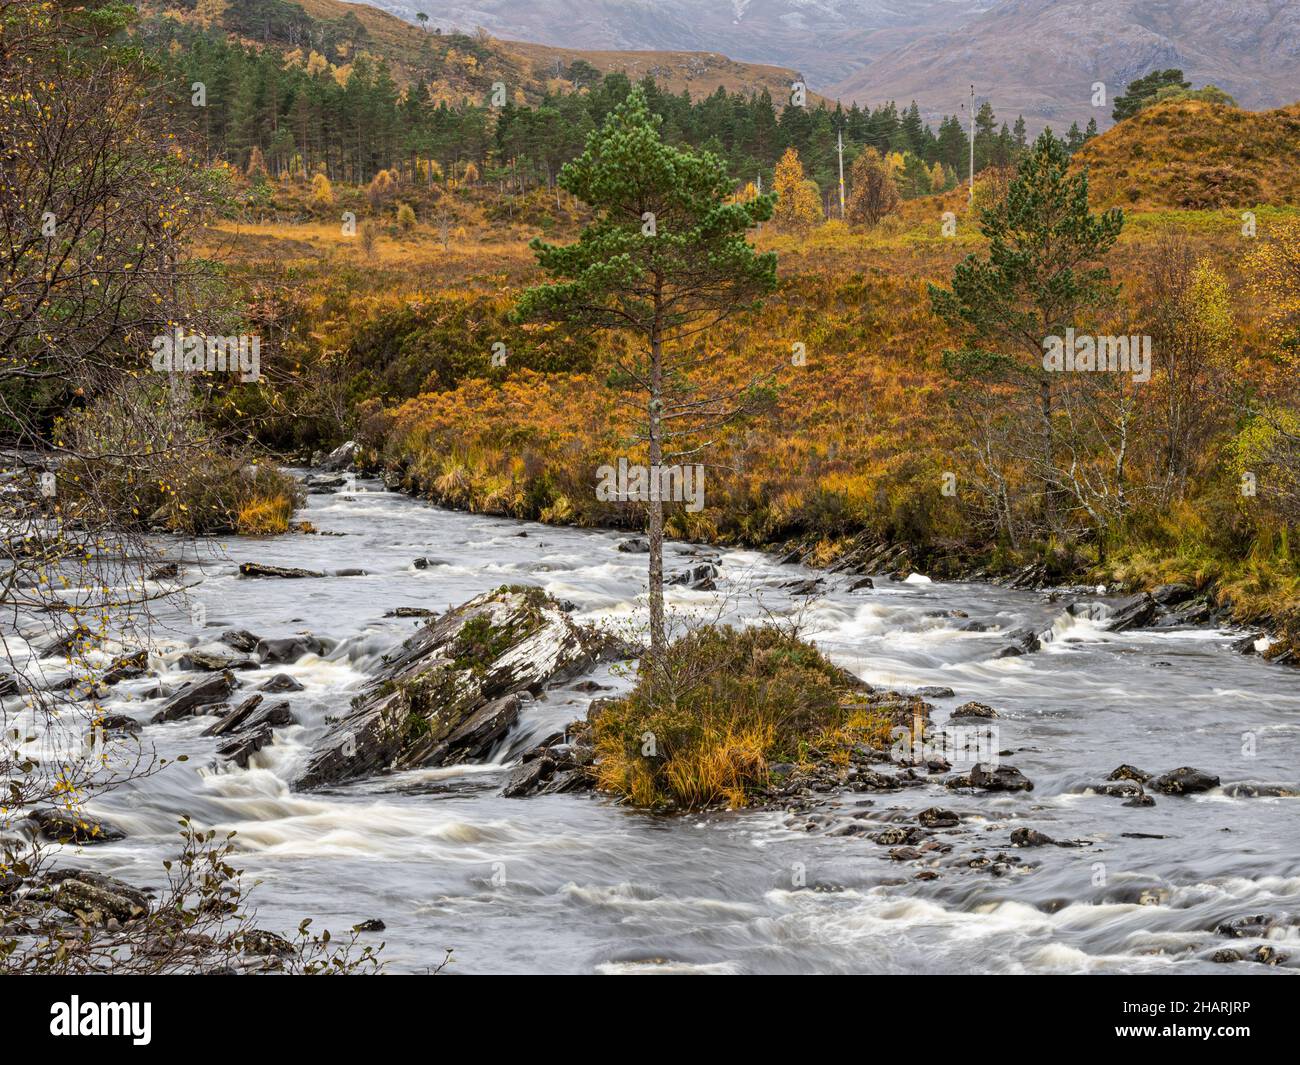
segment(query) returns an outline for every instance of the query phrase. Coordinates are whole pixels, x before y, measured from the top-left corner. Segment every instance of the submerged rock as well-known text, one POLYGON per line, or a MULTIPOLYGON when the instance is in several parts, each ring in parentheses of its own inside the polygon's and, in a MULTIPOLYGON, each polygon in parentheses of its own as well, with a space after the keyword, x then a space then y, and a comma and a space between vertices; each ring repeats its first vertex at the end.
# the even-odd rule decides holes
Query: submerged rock
POLYGON ((1152 596, 1146 593, 1142 593, 1121 601, 1113 606, 1113 611, 1107 621, 1106 627, 1109 631, 1120 632, 1149 625, 1154 619, 1158 611, 1158 604, 1152 596))
POLYGON ((438 765, 482 757, 518 718, 521 693, 540 693, 549 683, 576 675, 594 666, 605 646, 601 637, 576 625, 553 599, 539 589, 501 588, 448 611, 407 640, 343 718, 319 742, 295 787, 312 788, 386 770, 438 765))
POLYGON ((50 841, 63 843, 74 842, 83 845, 119 841, 126 838, 126 833, 114 826, 105 822, 98 822, 68 811, 50 808, 34 811, 30 816, 42 836, 50 841))
POLYGON ((246 578, 272 578, 289 579, 322 578, 326 575, 322 572, 296 568, 281 567, 255 563, 242 563, 239 568, 239 576, 246 578))
POLYGON ((1172 795, 1184 795, 1207 791, 1219 786, 1220 779, 1210 773, 1190 767, 1180 767, 1151 780, 1148 785, 1153 790, 1172 795))
POLYGON ((227 670, 187 684, 167 700, 153 717, 155 723, 171 721, 193 714, 200 708, 221 703, 230 695, 236 685, 233 675, 227 670))
POLYGON ((971 701, 961 705, 952 712, 952 718, 968 718, 991 719, 999 716, 996 710, 989 706, 978 702, 971 701))
POLYGON ((1037 651, 1041 648, 1041 642, 1037 634, 1030 628, 1020 628, 1012 631, 1006 635, 1010 643, 999 650, 994 657, 1000 658, 1025 655, 1037 651))

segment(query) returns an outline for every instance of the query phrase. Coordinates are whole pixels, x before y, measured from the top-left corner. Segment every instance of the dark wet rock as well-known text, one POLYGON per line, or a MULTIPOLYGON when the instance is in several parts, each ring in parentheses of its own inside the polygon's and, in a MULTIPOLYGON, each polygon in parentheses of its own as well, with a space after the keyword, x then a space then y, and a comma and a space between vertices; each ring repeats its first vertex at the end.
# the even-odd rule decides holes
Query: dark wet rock
POLYGON ((17 680, 13 675, 6 673, 0 673, 0 697, 16 694, 20 691, 20 686, 17 680))
POLYGON ((1232 650, 1244 655, 1253 655, 1257 653, 1256 643, 1267 634, 1260 632, 1253 632, 1235 641, 1230 645, 1232 650))
POLYGON ((1266 938, 1274 927, 1285 927, 1289 922, 1271 914, 1255 914, 1236 918, 1219 923, 1214 930, 1216 934, 1230 938, 1248 939, 1255 938, 1266 938))
POLYGON ((118 713, 97 716, 93 719, 92 727, 106 733, 114 733, 139 734, 142 730, 142 724, 129 715, 118 713))
POLYGON ((1158 627, 1169 628, 1200 625, 1210 623, 1213 619, 1213 613, 1209 605, 1203 602, 1194 602, 1170 613, 1156 622, 1158 627))
POLYGON ((481 758, 519 717, 520 693, 540 693, 550 684, 590 670, 607 650, 605 639, 576 625, 551 597, 537 589, 502 588, 469 601, 426 625, 402 645, 341 720, 321 739, 296 787, 316 787, 386 770, 438 765, 481 758))
POLYGON ((178 661, 178 667, 185 671, 220 672, 226 670, 244 670, 257 669, 260 663, 248 657, 239 657, 210 651, 195 649, 184 654, 178 661))
POLYGON ((974 620, 970 620, 958 627, 958 631, 969 632, 986 632, 990 631, 994 628, 991 624, 974 620))
POLYGON ((931 699, 951 698, 955 696, 955 691, 951 688, 943 686, 924 686, 917 689, 913 694, 920 698, 931 699))
POLYGON ((1268 945, 1261 945, 1251 952, 1250 959, 1261 964, 1273 966, 1281 964, 1288 960, 1289 955, 1278 951, 1273 947, 1268 945))
POLYGON ((1221 964, 1225 964, 1237 962, 1244 960, 1241 953, 1235 950, 1229 949, 1219 949, 1214 952, 1210 960, 1215 963, 1221 964))
POLYGON ((273 731, 269 724, 260 728, 239 734, 218 748, 216 753, 221 757, 233 762, 243 768, 248 768, 252 756, 258 751, 272 743, 274 738, 273 731))
POLYGON ((819 594, 824 586, 824 581, 819 578, 810 578, 786 582, 780 586, 787 591, 793 596, 809 596, 819 594))
POLYGON ((879 845, 894 847, 904 844, 916 844, 923 840, 927 834, 922 830, 913 826, 894 825, 871 834, 870 838, 879 845))
POLYGON ((100 679, 101 683, 111 686, 125 680, 138 678, 145 675, 148 662, 148 652, 143 649, 115 657, 111 662, 107 670, 100 679))
POLYGON ((1219 786, 1220 781, 1218 777, 1204 771, 1190 767, 1180 767, 1151 780, 1148 785, 1152 790, 1171 795, 1185 795, 1207 791, 1219 786))
POLYGON ((553 776, 556 765, 555 761, 547 755, 542 755, 522 764, 512 772, 502 792, 503 797, 514 798, 527 797, 553 776))
POLYGON ((126 838, 125 832, 113 825, 67 811, 50 808, 35 811, 29 816, 41 835, 49 841, 64 843, 72 842, 85 845, 119 841, 126 838))
POLYGON ((1116 780, 1109 780, 1104 782, 1087 785, 1087 789, 1099 795, 1114 797, 1129 797, 1142 794, 1144 790, 1141 783, 1135 780, 1126 778, 1121 778, 1116 780))
POLYGON ((297 692, 305 690, 305 686, 286 673, 277 673, 255 689, 260 692, 274 693, 297 692))
POLYGON ((1037 634, 1030 628, 1020 628, 1007 633, 1006 638, 1009 642, 995 654, 994 658, 1000 658, 1024 655, 1038 651, 1041 647, 1041 642, 1037 634))
POLYGON ((667 584, 677 586, 686 585, 694 588, 717 577, 719 573, 717 566, 711 563, 703 563, 692 567, 673 576, 666 581, 667 584))
POLYGON ((264 663, 290 664, 297 661, 308 654, 322 655, 328 652, 330 645, 324 640, 308 634, 302 634, 284 638, 259 639, 254 650, 264 663))
POLYGON ((1120 632, 1149 625, 1156 617, 1159 606, 1150 594, 1141 593, 1122 600, 1114 605, 1111 614, 1106 623, 1106 627, 1109 631, 1120 632))
POLYGON ((648 540, 640 537, 625 540, 620 542, 617 546, 618 552, 639 554, 648 553, 650 549, 648 540))
POLYGON ((242 563, 239 568, 239 576, 246 578, 270 578, 289 579, 322 578, 326 575, 322 572, 288 567, 282 567, 253 563, 242 563))
POLYGON ((251 929, 241 935, 239 941, 242 953, 249 955, 285 958, 294 957, 297 952, 292 943, 281 935, 260 929, 251 929))
POLYGON ((917 821, 923 826, 930 828, 941 828, 954 827, 959 824, 959 818, 955 812, 940 807, 933 807, 921 811, 917 816, 917 821))
POLYGON ((996 710, 989 706, 978 702, 971 701, 961 705, 954 710, 952 714, 953 719, 964 718, 992 719, 999 716, 996 710))
POLYGON ((1151 774, 1129 764, 1122 764, 1110 773, 1107 778, 1108 781, 1115 781, 1126 780, 1144 784, 1152 778, 1151 774))
POLYGON ((572 690, 584 693, 590 693, 600 691, 611 690, 609 685, 604 685, 592 680, 585 680, 572 685, 572 690))
POLYGON ((203 732, 204 736, 218 736, 255 731, 265 726, 283 727, 297 723, 287 702, 263 705, 263 696, 254 694, 224 716, 215 724, 203 732))
POLYGON ((1139 792, 1120 805, 1135 808, 1141 808, 1154 806, 1155 802, 1154 798, 1143 791, 1139 792))
POLYGON ((1168 838, 1162 834, 1145 833, 1141 832, 1124 832, 1120 834, 1122 838, 1143 839, 1152 839, 1156 840, 1168 838))
POLYGON ((1185 583, 1171 583, 1158 586, 1151 593, 1152 598, 1158 603, 1164 606, 1171 606, 1181 603, 1195 595, 1195 590, 1192 586, 1185 583))
POLYGON ((1033 783, 1014 767, 1003 765, 994 766, 984 763, 977 763, 968 774, 969 786, 991 791, 1033 791, 1033 783))
POLYGON ((1056 844, 1056 840, 1043 833, 1028 827, 1021 827, 1013 830, 1010 839, 1012 845, 1018 847, 1036 847, 1056 844))
POLYGON ((924 853, 915 847, 907 846, 893 848, 889 852, 889 858, 895 861, 911 861, 918 860, 924 857, 924 853))
POLYGON ((246 630, 233 629, 223 632, 219 638, 219 642, 243 654, 250 654, 254 652, 259 641, 257 636, 246 630))
POLYGON ((94 644, 95 638, 89 629, 82 625, 78 624, 70 631, 57 637, 40 651, 38 657, 43 660, 53 658, 69 658, 84 649, 94 644))
POLYGON ((437 617, 437 612, 433 610, 426 608, 403 606, 394 609, 385 613, 383 617, 409 618, 428 619, 437 617))
POLYGON ((541 790, 540 794, 558 794, 585 790, 589 790, 593 785, 591 777, 584 769, 569 769, 556 772, 552 778, 541 790))
POLYGON ((848 589, 849 592, 874 589, 874 581, 869 577, 861 577, 853 582, 848 589))
POLYGON ((354 925, 352 930, 355 932, 380 932, 386 930, 386 924, 382 919, 376 918, 371 918, 354 925))
POLYGON ((146 579, 153 582, 172 581, 177 579, 180 574, 180 566, 175 562, 168 562, 154 569, 148 574, 146 579))
POLYGON ((55 873, 45 878, 45 883, 51 886, 50 899, 58 909, 88 924, 101 925, 111 919, 124 923, 146 915, 150 909, 150 902, 145 893, 118 879, 90 871, 78 871, 70 873, 55 873))
POLYGON ((194 714, 201 708, 218 704, 226 700, 236 687, 236 682, 232 673, 225 671, 188 683, 164 702, 153 718, 154 723, 171 721, 194 714))
POLYGON ((329 453, 320 463, 320 468, 327 471, 341 471, 350 469, 355 463, 361 452, 361 446, 355 441, 347 441, 329 453))
POLYGON ((1225 785, 1222 790, 1225 795, 1235 798, 1253 798, 1300 797, 1300 787, 1289 785, 1243 781, 1225 785))

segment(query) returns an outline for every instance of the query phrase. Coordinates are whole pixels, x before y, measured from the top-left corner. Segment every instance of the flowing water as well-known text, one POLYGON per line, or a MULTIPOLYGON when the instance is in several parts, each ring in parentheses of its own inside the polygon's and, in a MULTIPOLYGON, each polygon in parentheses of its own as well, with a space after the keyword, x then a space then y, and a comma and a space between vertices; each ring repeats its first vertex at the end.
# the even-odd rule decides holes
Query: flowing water
MULTIPOLYGON (((64 851, 59 862, 91 866, 143 886, 160 883, 160 861, 177 851, 177 817, 238 835, 238 863, 255 880, 259 924, 288 932, 304 915, 337 933, 366 918, 382 918, 389 969, 422 972, 454 947, 458 972, 829 972, 1224 971, 1208 959, 1217 948, 1258 946, 1214 933, 1219 923, 1257 913, 1284 917, 1269 944, 1290 958, 1275 969, 1246 961, 1234 968, 1257 973, 1300 970, 1300 887, 1300 798, 1241 798, 1230 785, 1242 781, 1297 784, 1300 777, 1300 673, 1230 651, 1231 632, 1193 629, 1108 633, 1098 621, 1073 617, 1045 594, 963 583, 889 582, 850 594, 848 577, 829 576, 826 595, 804 611, 809 634, 836 660, 876 686, 951 686, 956 697, 935 699, 937 722, 971 698, 998 708, 996 747, 1036 785, 1030 794, 970 794, 928 785, 893 793, 844 793, 813 814, 745 812, 655 818, 588 794, 502 799, 499 790, 518 752, 584 714, 590 697, 567 685, 533 700, 489 764, 407 772, 306 795, 288 788, 315 739, 416 623, 383 615, 401 605, 442 610, 504 583, 534 583, 574 605, 580 621, 625 621, 643 606, 645 556, 618 552, 619 534, 550 527, 441 510, 362 481, 356 494, 311 495, 303 513, 323 534, 214 541, 185 559, 184 578, 207 613, 202 635, 179 604, 157 632, 154 662, 170 686, 188 678, 175 665, 182 649, 236 626, 270 638, 306 631, 338 641, 333 652, 278 668, 306 686, 287 698, 299 720, 242 769, 213 762, 217 741, 199 736, 212 717, 145 727, 144 738, 164 756, 190 759, 104 798, 92 810, 128 832, 126 841, 64 851), (1222 788, 1137 809, 1086 789, 1124 762, 1155 773, 1190 764, 1222 777, 1222 788), (934 834, 953 850, 902 863, 863 834, 833 834, 852 824, 875 830, 935 805, 961 813, 961 826, 934 834), (367 575, 298 580, 241 580, 236 567, 245 560, 328 571, 362 567, 367 575), (1005 632, 1025 625, 1045 634, 1042 651, 1022 657, 994 658, 1005 632), (1088 846, 1011 848, 1010 831, 1025 826, 1088 846), (1018 863, 980 863, 1003 852, 1018 863), (990 631, 963 631, 974 620, 990 631)), ((719 551, 718 593, 671 589, 673 606, 747 623, 799 608, 779 584, 814 574, 755 552, 719 551)), ((157 680, 121 683, 109 708, 147 721, 156 703, 140 697, 157 680)), ((692 545, 668 545, 668 573, 697 561, 692 545)), ((592 678, 620 690, 630 679, 606 666, 592 678)), ((245 689, 263 676, 240 674, 245 689)))

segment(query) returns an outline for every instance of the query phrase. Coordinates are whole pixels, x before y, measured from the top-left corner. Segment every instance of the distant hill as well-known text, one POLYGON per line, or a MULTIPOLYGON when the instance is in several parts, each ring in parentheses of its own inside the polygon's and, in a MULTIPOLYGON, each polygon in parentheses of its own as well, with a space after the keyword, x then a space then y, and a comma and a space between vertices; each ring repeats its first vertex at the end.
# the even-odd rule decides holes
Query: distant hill
POLYGON ((1089 167, 1091 202, 1103 206, 1188 208, 1249 207, 1262 204, 1300 205, 1300 103, 1273 111, 1255 112, 1200 102, 1178 102, 1153 106, 1089 142, 1074 156, 1074 165, 1089 167))
MULTIPOLYGON (((799 74, 791 68, 737 62, 715 52, 666 51, 662 52, 593 51, 498 39, 480 30, 466 33, 440 32, 433 18, 423 27, 373 6, 328 0, 215 0, 203 7, 209 25, 214 23, 244 40, 289 51, 316 49, 337 64, 362 52, 387 59, 397 82, 404 84, 423 79, 453 96, 458 91, 481 91, 484 82, 499 78, 528 97, 536 96, 558 77, 563 78, 577 60, 601 72, 623 71, 634 81, 648 74, 670 93, 688 92, 696 99, 722 88, 747 94, 767 89, 780 106, 799 74), (444 60, 448 47, 475 58, 473 74, 460 77, 444 60)), ((146 0, 138 5, 143 11, 189 23, 201 22, 194 0, 146 0)), ((823 99, 810 93, 811 102, 823 99)))

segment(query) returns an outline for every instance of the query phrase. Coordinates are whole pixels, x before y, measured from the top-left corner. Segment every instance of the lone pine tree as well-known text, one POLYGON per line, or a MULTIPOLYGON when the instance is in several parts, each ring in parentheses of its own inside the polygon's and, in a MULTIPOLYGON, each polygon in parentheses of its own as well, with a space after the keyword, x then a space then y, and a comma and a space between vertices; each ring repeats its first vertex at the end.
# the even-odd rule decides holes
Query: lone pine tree
MULTIPOLYGON (((752 411, 759 395, 758 379, 731 390, 700 379, 709 362, 701 344, 690 342, 724 319, 754 306, 776 287, 776 254, 758 254, 746 238, 749 229, 772 216, 773 196, 734 201, 724 162, 713 153, 684 151, 660 140, 658 117, 650 113, 643 90, 637 86, 587 140, 584 153, 560 170, 559 186, 591 206, 594 217, 572 245, 553 245, 536 238, 531 246, 551 282, 527 290, 516 310, 521 319, 564 321, 582 328, 623 332, 634 341, 616 358, 617 379, 642 396, 646 416, 643 434, 654 484, 662 466, 708 445, 689 446, 691 436, 752 411)), ((663 598, 664 499, 648 499, 650 662, 660 662, 666 643, 663 598)))

